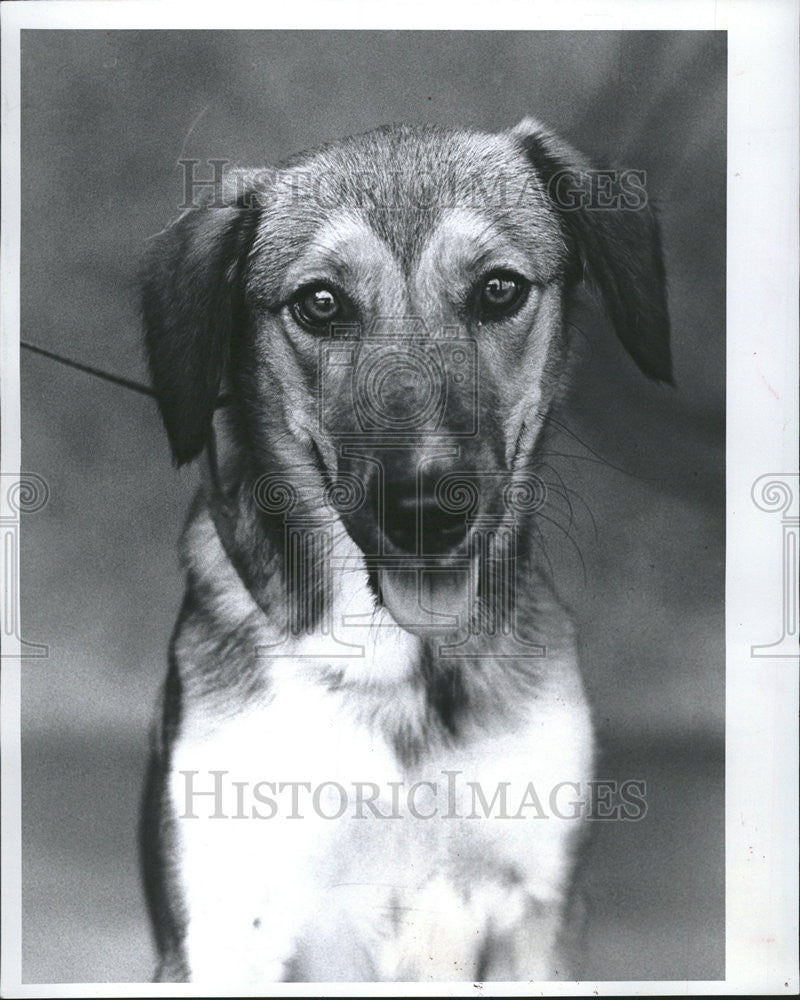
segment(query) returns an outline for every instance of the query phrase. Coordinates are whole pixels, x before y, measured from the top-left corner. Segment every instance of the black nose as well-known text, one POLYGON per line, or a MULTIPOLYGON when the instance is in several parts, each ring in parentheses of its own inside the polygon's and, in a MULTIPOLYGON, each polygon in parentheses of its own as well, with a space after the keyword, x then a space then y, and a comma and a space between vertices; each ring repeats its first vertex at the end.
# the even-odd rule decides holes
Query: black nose
POLYGON ((466 536, 466 516, 444 511, 431 495, 418 495, 417 483, 401 484, 387 483, 385 487, 383 526, 384 533, 394 547, 402 551, 422 555, 440 555, 448 552, 460 545, 466 536))

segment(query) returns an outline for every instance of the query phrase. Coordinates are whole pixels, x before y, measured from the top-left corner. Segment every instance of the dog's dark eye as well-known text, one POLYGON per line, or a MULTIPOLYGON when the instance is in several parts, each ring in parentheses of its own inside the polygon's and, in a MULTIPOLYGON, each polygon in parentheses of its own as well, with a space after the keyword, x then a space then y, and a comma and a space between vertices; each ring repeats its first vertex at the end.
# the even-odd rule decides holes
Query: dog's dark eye
POLYGON ((510 271, 495 271, 486 276, 478 287, 477 304, 477 312, 479 320, 488 321, 503 318, 518 310, 524 302, 530 289, 530 282, 520 275, 510 271))
POLYGON ((305 327, 316 331, 323 330, 333 321, 342 316, 343 312, 343 305, 338 295, 328 286, 320 284, 306 286, 298 291, 290 303, 290 308, 295 319, 305 327))

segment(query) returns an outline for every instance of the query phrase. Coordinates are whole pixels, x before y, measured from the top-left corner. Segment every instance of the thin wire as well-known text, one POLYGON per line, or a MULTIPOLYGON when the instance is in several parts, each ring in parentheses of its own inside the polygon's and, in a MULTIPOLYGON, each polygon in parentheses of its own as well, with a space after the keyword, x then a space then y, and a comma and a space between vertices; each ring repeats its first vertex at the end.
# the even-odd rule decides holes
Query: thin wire
POLYGON ((135 381, 109 373, 95 367, 81 363, 21 339, 20 344, 23 348, 72 368, 151 397, 155 396, 154 391, 149 387, 135 381))
MULTIPOLYGON (((32 352, 71 368, 78 370, 101 379, 147 396, 155 399, 155 391, 150 387, 136 381, 120 376, 109 373, 103 370, 74 360, 21 339, 20 346, 32 352)), ((228 404, 229 398, 221 395, 216 401, 215 408, 219 408, 228 404)))

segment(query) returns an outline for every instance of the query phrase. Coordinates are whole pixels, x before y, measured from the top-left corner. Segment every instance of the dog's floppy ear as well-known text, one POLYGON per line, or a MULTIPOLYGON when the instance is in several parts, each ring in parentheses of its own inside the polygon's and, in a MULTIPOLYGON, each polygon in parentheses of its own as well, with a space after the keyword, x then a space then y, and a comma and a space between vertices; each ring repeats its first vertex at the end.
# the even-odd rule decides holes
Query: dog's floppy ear
POLYGON ((609 198, 609 188, 614 186, 617 172, 594 170, 579 153, 544 129, 532 119, 525 118, 511 133, 522 146, 559 218, 565 239, 575 259, 574 279, 589 277, 599 289, 607 311, 619 338, 641 371, 652 378, 673 384, 665 277, 658 224, 640 181, 620 196, 619 190, 609 198))
POLYGON ((192 208, 153 239, 146 255, 141 301, 148 361, 153 385, 176 465, 194 460, 206 445, 224 368, 231 349, 232 341, 246 321, 243 291, 244 270, 258 214, 240 202, 192 208))

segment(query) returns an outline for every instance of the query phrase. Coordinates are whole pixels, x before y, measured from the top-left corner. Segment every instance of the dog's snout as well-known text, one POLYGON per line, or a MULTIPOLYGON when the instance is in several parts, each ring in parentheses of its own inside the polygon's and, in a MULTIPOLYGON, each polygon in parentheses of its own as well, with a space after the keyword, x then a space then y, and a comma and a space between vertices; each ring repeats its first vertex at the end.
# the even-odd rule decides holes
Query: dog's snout
POLYGON ((422 492, 416 482, 403 483, 387 483, 385 491, 383 529, 385 535, 395 548, 404 552, 426 555, 442 555, 458 547, 464 540, 466 533, 466 517, 462 514, 455 514, 443 508, 431 492, 422 492))

